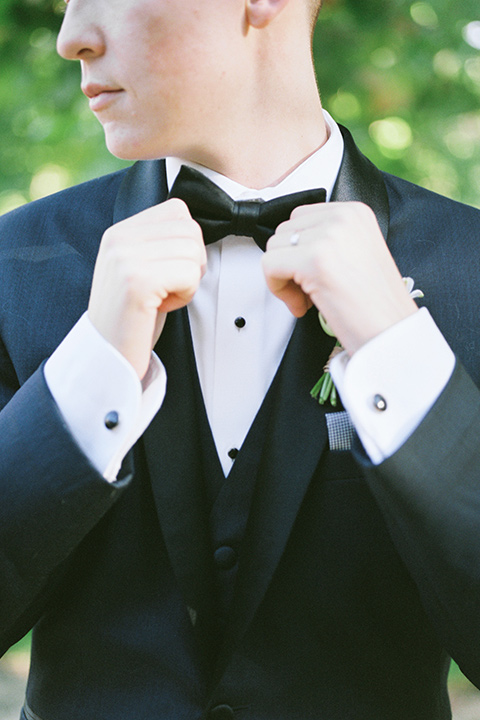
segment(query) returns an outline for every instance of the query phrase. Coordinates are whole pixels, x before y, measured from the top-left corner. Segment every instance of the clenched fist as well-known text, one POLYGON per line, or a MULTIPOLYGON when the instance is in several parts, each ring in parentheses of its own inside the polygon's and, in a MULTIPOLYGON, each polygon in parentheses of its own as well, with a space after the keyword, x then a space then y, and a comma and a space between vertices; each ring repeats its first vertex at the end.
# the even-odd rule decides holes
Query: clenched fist
POLYGON ((288 221, 281 224, 269 241, 263 260, 264 273, 270 290, 287 304, 292 313, 298 317, 304 314, 313 303, 318 308, 347 352, 351 355, 369 340, 417 310, 417 306, 407 293, 404 283, 385 242, 373 212, 368 206, 355 202, 312 205, 296 208, 288 221), (296 244, 291 244, 292 235, 296 240, 296 244))
POLYGON ((200 226, 192 219, 185 203, 177 199, 171 199, 110 227, 103 236, 95 268, 88 311, 91 323, 131 363, 141 380, 148 369, 151 352, 162 330, 167 312, 183 307, 191 300, 198 287, 206 262, 206 253, 200 226))

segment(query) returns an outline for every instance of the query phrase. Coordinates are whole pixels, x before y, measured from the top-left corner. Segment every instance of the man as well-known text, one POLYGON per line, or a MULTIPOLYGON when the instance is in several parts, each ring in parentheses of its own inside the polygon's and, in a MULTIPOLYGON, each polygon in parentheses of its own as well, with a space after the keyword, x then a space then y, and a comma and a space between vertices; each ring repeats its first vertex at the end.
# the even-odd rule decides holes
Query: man
POLYGON ((451 717, 444 679, 450 653, 474 682, 480 683, 480 618, 479 394, 467 372, 478 382, 478 212, 380 173, 357 150, 350 136, 321 111, 310 54, 310 37, 319 3, 307 0, 70 0, 57 45, 63 57, 82 61, 82 87, 105 130, 107 146, 117 156, 148 161, 18 210, 1 221, 1 435, 2 641, 4 649, 34 625, 31 673, 22 718, 29 720, 109 720, 124 718, 432 720, 451 717), (314 401, 309 393, 335 343, 319 326, 318 309, 346 351, 332 362, 334 378, 360 439, 351 453, 349 416, 314 401), (417 309, 401 278, 413 276, 430 311, 417 309), (229 225, 220 217, 206 217, 212 196, 232 215, 229 225), (255 218, 279 211, 279 225, 259 233, 255 218), (253 241, 270 234, 265 254, 253 241))

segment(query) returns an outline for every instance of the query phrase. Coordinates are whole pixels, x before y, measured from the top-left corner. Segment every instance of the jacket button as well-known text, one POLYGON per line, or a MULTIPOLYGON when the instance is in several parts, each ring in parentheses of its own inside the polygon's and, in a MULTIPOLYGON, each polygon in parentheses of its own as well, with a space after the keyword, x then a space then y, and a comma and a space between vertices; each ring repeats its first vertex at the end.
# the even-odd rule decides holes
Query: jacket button
POLYGON ((237 560, 237 553, 232 547, 228 546, 220 546, 214 553, 214 559, 215 565, 219 568, 223 570, 227 570, 232 568, 235 564, 237 560))
POLYGON ((209 720, 233 720, 235 716, 232 708, 229 705, 223 704, 215 707, 211 710, 208 716, 209 720))

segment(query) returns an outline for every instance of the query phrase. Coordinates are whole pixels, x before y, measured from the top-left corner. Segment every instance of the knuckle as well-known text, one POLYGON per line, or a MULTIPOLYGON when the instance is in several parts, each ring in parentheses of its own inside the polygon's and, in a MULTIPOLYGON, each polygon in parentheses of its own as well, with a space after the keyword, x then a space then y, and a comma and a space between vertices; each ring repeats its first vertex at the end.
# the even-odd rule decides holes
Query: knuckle
POLYGON ((294 208, 290 216, 290 220, 309 214, 313 213, 323 206, 323 203, 319 204, 320 203, 315 203, 311 204, 305 205, 300 205, 294 208))
POLYGON ((201 227, 197 221, 196 221, 192 218, 190 218, 190 220, 192 231, 193 236, 203 244, 203 233, 201 227))
POLYGON ((167 209, 172 213, 172 216, 182 218, 190 215, 188 207, 184 201, 179 198, 171 198, 168 200, 159 207, 167 209))
POLYGON ((361 219, 370 219, 375 218, 374 212, 370 206, 358 201, 351 202, 351 209, 354 217, 361 219))
POLYGON ((121 257, 125 252, 125 239, 120 227, 116 225, 114 225, 105 232, 102 239, 102 250, 112 257, 121 257))
POLYGON ((308 261, 308 265, 310 269, 310 273, 314 276, 320 276, 324 270, 325 266, 325 262, 323 258, 323 254, 321 251, 321 247, 317 245, 310 254, 308 261))
POLYGON ((138 298, 142 293, 145 287, 145 283, 143 282, 141 277, 135 271, 129 270, 124 273, 122 279, 122 283, 126 297, 130 300, 138 298))
POLYGON ((283 221, 277 226, 274 234, 271 238, 284 238, 290 235, 293 231, 291 220, 293 219, 293 212, 289 220, 283 221))
POLYGON ((191 284, 195 286, 195 290, 197 288, 200 282, 202 276, 202 272, 201 265, 197 262, 189 263, 189 276, 191 284))
POLYGON ((101 244, 104 249, 111 249, 116 242, 116 229, 114 225, 105 231, 103 235, 101 244))

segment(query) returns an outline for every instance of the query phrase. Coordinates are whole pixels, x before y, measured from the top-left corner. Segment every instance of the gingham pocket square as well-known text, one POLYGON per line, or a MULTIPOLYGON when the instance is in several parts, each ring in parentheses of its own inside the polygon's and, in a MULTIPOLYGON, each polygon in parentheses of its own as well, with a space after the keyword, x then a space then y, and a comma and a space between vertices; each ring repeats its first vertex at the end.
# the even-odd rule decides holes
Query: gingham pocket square
POLYGON ((335 451, 342 451, 351 449, 355 431, 354 427, 351 421, 350 417, 345 410, 340 412, 328 413, 325 415, 327 427, 329 445, 329 449, 335 451))

